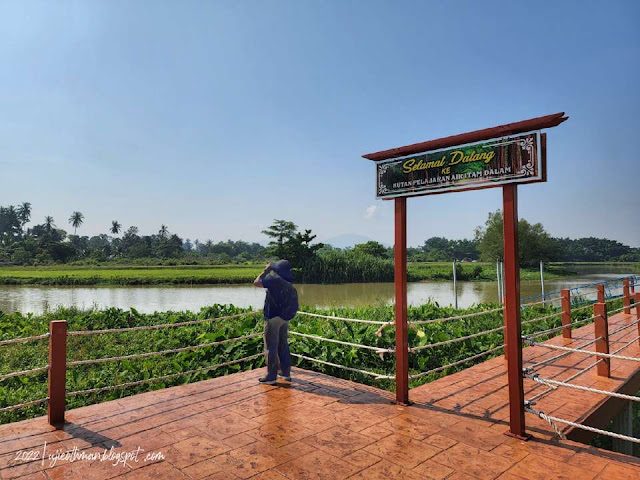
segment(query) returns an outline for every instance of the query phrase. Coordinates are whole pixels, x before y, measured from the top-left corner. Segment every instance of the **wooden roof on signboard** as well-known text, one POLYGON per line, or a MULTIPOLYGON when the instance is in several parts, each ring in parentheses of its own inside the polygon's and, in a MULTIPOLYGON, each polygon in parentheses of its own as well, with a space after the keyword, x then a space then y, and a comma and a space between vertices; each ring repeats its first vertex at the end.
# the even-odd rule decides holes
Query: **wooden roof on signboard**
POLYGON ((441 138, 419 143, 389 149, 363 155, 364 158, 375 161, 380 161, 392 158, 415 154, 469 143, 541 129, 555 127, 569 118, 562 112, 558 113, 498 126, 441 138))

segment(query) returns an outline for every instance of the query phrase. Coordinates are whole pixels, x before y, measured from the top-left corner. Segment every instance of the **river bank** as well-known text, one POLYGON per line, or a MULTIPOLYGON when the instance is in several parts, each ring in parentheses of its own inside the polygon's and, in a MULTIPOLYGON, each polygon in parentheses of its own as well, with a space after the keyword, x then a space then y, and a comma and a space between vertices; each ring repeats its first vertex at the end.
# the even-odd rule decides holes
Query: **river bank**
MULTIPOLYGON (((135 265, 121 266, 73 266, 58 265, 54 266, 30 267, 13 266, 0 268, 0 285, 67 285, 71 286, 94 285, 196 285, 241 284, 251 283, 262 270, 263 265, 174 266, 141 266, 135 265)), ((447 262, 435 262, 431 263, 408 263, 408 280, 413 282, 424 281, 451 281, 453 277, 452 264, 447 262)), ((458 264, 457 277, 459 281, 496 281, 496 264, 464 262, 458 264)), ((544 278, 551 279, 577 274, 575 270, 559 263, 547 267, 544 278)), ((539 279, 539 269, 521 269, 521 280, 539 279)))

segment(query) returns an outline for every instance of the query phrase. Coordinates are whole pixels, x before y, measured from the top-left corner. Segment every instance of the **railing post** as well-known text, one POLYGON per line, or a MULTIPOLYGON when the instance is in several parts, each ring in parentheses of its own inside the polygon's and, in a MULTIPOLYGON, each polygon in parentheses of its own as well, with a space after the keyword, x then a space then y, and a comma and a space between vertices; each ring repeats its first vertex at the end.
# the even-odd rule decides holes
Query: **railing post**
POLYGON ((395 284, 395 324, 396 346, 396 401, 400 404, 409 404, 408 386, 409 381, 408 374, 408 337, 407 314, 407 240, 406 219, 407 201, 406 197, 395 198, 395 242, 394 246, 395 268, 394 276, 395 284))
POLYGON ((570 339, 572 338, 571 323, 571 295, 569 289, 561 289, 562 325, 566 327, 562 329, 563 334, 563 338, 570 339))
MULTIPOLYGON (((594 306, 594 316, 595 338, 600 339, 595 342, 596 352, 609 354, 609 348, 608 324, 606 303, 596 303, 594 306)), ((610 358, 604 357, 597 357, 600 361, 597 365, 597 374, 600 376, 610 377, 610 358)))
POLYGON ((634 296, 636 319, 639 323, 637 323, 638 332, 639 340, 639 345, 640 343, 640 292, 635 292, 634 296))
POLYGON ((523 370, 521 326, 521 313, 518 232, 517 184, 505 184, 503 188, 503 233, 505 289, 506 341, 509 405, 510 414, 508 435, 522 439, 528 439, 525 429, 524 393, 523 382, 523 370))
POLYGON ((65 409, 66 385, 66 355, 67 325, 67 321, 50 321, 50 328, 49 347, 48 402, 48 418, 49 424, 56 426, 62 426, 64 423, 65 409))
POLYGON ((628 278, 627 278, 623 280, 623 313, 627 314, 631 314, 630 307, 630 294, 629 285, 630 283, 628 278))
POLYGON ((605 288, 604 284, 598 284, 597 287, 597 303, 605 303, 605 288))

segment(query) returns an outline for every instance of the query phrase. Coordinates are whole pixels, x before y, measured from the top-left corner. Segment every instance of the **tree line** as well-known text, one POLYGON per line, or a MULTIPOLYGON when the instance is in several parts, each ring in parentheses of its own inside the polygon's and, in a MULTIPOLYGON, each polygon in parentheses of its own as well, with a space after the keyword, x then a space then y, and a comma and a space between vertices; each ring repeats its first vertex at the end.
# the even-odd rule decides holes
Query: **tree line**
MULTIPOLYGON (((214 264, 258 262, 276 258, 287 258, 297 267, 324 277, 333 275, 332 271, 340 270, 342 275, 355 280, 365 274, 387 276, 388 265, 378 262, 393 260, 393 249, 374 241, 366 242, 344 250, 315 242, 316 235, 309 229, 299 230, 297 225, 290 221, 277 219, 262 233, 271 240, 266 247, 258 243, 232 240, 215 242, 184 239, 173 233, 163 223, 155 234, 142 235, 135 225, 125 229, 118 220, 113 220, 105 233, 93 236, 77 235, 86 220, 80 211, 73 211, 67 221, 74 234, 58 226, 52 216, 46 216, 42 223, 31 222, 31 204, 26 202, 19 205, 0 206, 0 263, 7 264, 37 265, 76 262, 85 263, 112 262, 154 264, 188 264, 201 263, 214 264)), ((591 237, 578 239, 556 238, 549 235, 540 223, 532 224, 523 218, 519 222, 519 235, 521 262, 523 266, 535 266, 540 261, 588 262, 607 261, 621 262, 640 261, 640 250, 609 239, 591 237)), ((454 240, 441 237, 430 237, 421 246, 408 248, 408 260, 414 262, 453 261, 494 261, 502 258, 502 212, 497 211, 489 214, 485 224, 476 228, 473 239, 454 240)))

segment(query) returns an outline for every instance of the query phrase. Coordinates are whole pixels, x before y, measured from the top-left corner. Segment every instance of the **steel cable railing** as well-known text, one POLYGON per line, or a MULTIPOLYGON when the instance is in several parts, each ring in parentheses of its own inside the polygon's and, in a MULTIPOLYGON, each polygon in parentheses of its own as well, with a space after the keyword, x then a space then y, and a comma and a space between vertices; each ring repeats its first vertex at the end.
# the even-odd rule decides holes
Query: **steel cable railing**
POLYGON ((535 415, 544 420, 552 426, 559 437, 565 439, 566 437, 560 429, 556 426, 554 422, 560 423, 597 434, 604 435, 614 438, 635 443, 640 443, 640 439, 633 437, 623 435, 596 428, 559 418, 554 416, 548 415, 525 404, 525 411, 535 415))
POLYGON ((367 371, 330 362, 311 357, 310 357, 295 353, 291 353, 291 356, 301 359, 322 364, 336 368, 341 369, 374 377, 376 379, 380 379, 393 380, 396 378, 391 375, 380 374, 373 372, 367 371))
POLYGON ((496 328, 456 338, 444 341, 437 342, 435 343, 422 345, 417 347, 413 347, 409 348, 409 352, 413 353, 419 351, 426 349, 433 348, 450 344, 464 341, 504 330, 506 328, 503 326, 496 328))
MULTIPOLYGON (((44 366, 0 375, 0 382, 11 378, 16 378, 48 371, 49 365, 44 366)), ((48 338, 51 334, 47 333, 46 334, 9 339, 0 341, 0 346, 13 345, 21 344, 31 342, 48 338)), ((0 408, 0 413, 8 412, 27 407, 40 404, 48 401, 48 397, 4 407, 0 408)))
POLYGON ((421 325, 440 322, 444 322, 465 319, 472 318, 493 313, 503 311, 503 307, 477 312, 455 316, 439 318, 435 319, 431 319, 416 321, 410 321, 411 324, 416 325, 421 325))
POLYGON ((394 349, 373 346, 353 343, 349 342, 332 339, 314 335, 306 334, 299 332, 293 331, 289 331, 290 336, 291 335, 322 341, 363 349, 371 350, 377 353, 391 353, 395 351, 394 349))
POLYGON ((540 384, 548 386, 565 387, 587 392, 600 394, 631 401, 640 402, 640 397, 634 396, 603 390, 597 389, 590 387, 568 383, 568 381, 559 381, 540 377, 538 373, 533 374, 525 373, 524 377, 540 384))
POLYGON ((73 331, 68 331, 68 336, 85 336, 115 333, 121 333, 139 331, 154 330, 196 325, 214 322, 218 322, 222 320, 228 320, 245 316, 263 313, 260 311, 252 311, 231 315, 206 319, 172 323, 120 328, 97 330, 73 331))
POLYGON ((24 343, 38 340, 47 338, 51 335, 48 333, 45 334, 28 337, 17 338, 5 340, 0 341, 0 346, 8 345, 13 344, 24 343))
POLYGON ((498 346, 490 349, 473 355, 451 363, 422 372, 415 374, 409 375, 409 379, 418 379, 423 377, 432 373, 436 373, 445 369, 454 367, 496 352, 505 347, 503 344, 498 346))
POLYGON ((224 340, 191 346, 177 348, 153 352, 148 352, 140 354, 135 354, 122 356, 83 360, 68 362, 66 366, 70 367, 84 365, 88 365, 108 362, 134 359, 141 358, 145 358, 173 353, 177 353, 226 344, 231 342, 254 338, 261 337, 263 333, 256 333, 224 340))
POLYGON ((191 370, 161 376, 137 381, 128 382, 120 384, 83 390, 66 393, 67 398, 68 397, 92 393, 96 393, 145 384, 172 379, 180 376, 193 374, 216 369, 259 358, 263 356, 263 352, 231 361, 191 370))
POLYGON ((387 326, 394 325, 394 322, 388 322, 368 320, 357 319, 345 317, 332 316, 312 313, 303 311, 298 311, 296 315, 303 315, 312 317, 321 318, 332 320, 336 320, 348 322, 358 323, 379 325, 383 326, 387 326))
POLYGON ((48 371, 50 365, 45 365, 45 366, 11 373, 7 374, 0 375, 0 381, 11 378, 19 377, 48 371))
POLYGON ((532 345, 543 347, 570 352, 596 356, 606 358, 612 358, 637 362, 640 362, 640 358, 617 355, 618 354, 610 354, 601 352, 578 349, 543 343, 535 342, 526 338, 524 340, 528 343, 532 345))

